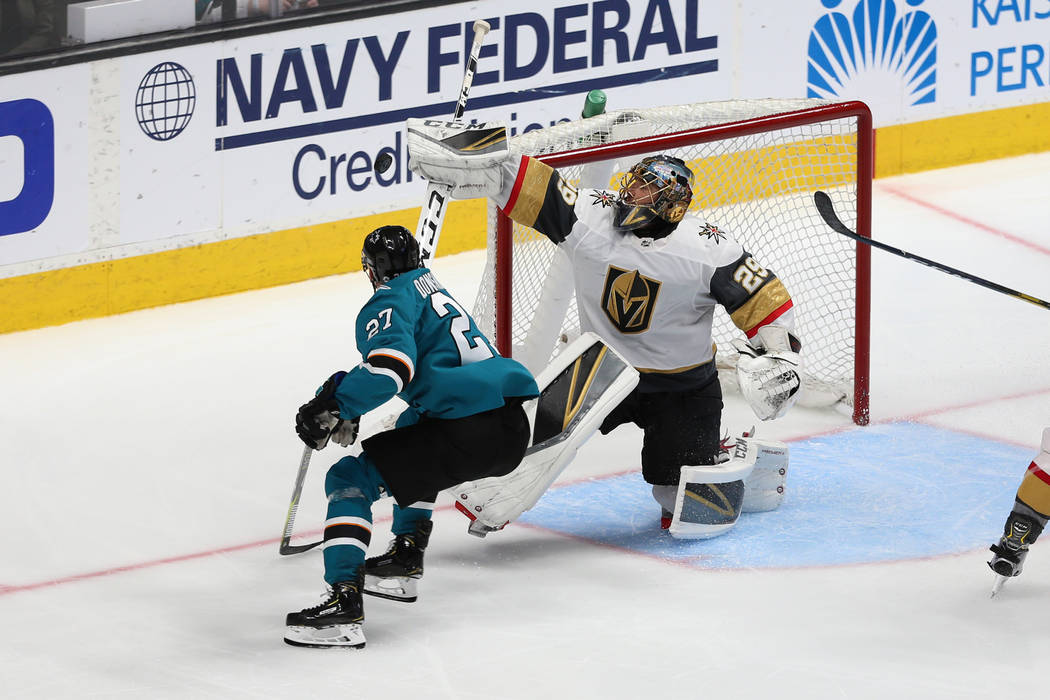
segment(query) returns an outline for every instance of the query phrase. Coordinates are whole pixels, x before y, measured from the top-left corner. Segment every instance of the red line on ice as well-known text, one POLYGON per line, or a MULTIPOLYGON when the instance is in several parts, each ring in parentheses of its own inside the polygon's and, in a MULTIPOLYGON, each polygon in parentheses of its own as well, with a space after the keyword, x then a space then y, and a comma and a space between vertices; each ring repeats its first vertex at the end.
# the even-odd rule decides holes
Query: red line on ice
MULTIPOLYGON (((140 570, 163 565, 177 563, 264 546, 272 546, 279 542, 281 538, 271 538, 262 540, 193 553, 152 560, 22 585, 0 585, 0 596, 140 570)), ((998 402, 1050 393, 1050 387, 1025 392, 934 409, 911 415, 876 421, 872 424, 881 424, 903 421, 920 421, 931 416, 998 402)), ((679 565, 688 563, 665 558, 595 541, 554 530, 549 530, 564 536, 622 552, 626 552, 679 565)), ((597 480, 617 477, 640 470, 636 468, 608 474, 591 476, 558 483, 555 488, 597 480)), ((855 429, 854 425, 849 425, 809 434, 786 438, 785 442, 793 442, 855 429)), ((1000 442, 1016 444, 995 435, 982 435, 978 432, 954 429, 958 432, 966 432, 1000 442)), ((318 529, 296 533, 301 536, 319 536, 323 530, 318 529)), ((521 522, 514 525, 539 530, 547 530, 546 528, 521 522)), ((453 503, 435 508, 435 512, 454 509, 453 503)), ((917 558, 932 559, 957 555, 957 553, 917 558)), ((390 516, 375 518, 375 523, 390 520, 390 516)), ((720 569, 703 569, 707 571, 716 571, 720 569)), ((884 564, 889 562, 870 562, 884 564)))
POLYGON ((924 200, 919 199, 899 189, 881 184, 879 189, 888 193, 977 229, 1006 239, 1046 255, 1050 255, 1050 249, 1039 245, 1033 242, 967 217, 924 200))
POLYGON ((74 575, 22 585, 4 586, 0 587, 0 595, 32 590, 50 586, 86 580, 168 564, 182 562, 214 555, 232 552, 280 542, 280 537, 237 545, 234 545, 206 551, 153 560, 115 567, 98 571, 74 575))

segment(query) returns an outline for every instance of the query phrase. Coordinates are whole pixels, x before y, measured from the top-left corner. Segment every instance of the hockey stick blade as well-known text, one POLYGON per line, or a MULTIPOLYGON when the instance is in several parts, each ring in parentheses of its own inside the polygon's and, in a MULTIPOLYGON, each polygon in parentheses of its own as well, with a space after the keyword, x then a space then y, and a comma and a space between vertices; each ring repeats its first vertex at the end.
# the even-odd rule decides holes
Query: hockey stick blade
POLYGON ((282 543, 281 547, 279 549, 279 554, 284 555, 289 555, 296 554, 308 551, 322 544, 323 540, 299 545, 286 545, 282 543))
POLYGON ((282 536, 279 547, 279 555, 286 555, 295 554, 307 551, 321 544, 324 540, 300 545, 291 545, 290 542, 300 497, 304 486, 305 478, 313 451, 310 447, 305 447, 302 456, 287 514, 282 536))
POLYGON ((821 190, 814 193, 814 202, 819 213, 827 225, 836 232, 861 243, 919 263, 973 283, 1046 309, 1050 309, 1050 302, 1038 298, 929 259, 925 258, 861 235, 851 230, 838 218, 829 195, 821 190))

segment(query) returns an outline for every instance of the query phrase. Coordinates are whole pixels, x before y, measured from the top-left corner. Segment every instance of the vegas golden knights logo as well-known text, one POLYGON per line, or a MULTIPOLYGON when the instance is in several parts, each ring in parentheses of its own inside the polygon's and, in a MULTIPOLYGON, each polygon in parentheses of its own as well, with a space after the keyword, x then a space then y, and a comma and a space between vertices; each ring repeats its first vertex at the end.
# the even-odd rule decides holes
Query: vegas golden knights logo
POLYGON ((649 327, 661 284, 659 281, 645 277, 636 270, 628 271, 610 265, 606 278, 602 295, 602 306, 606 315, 614 326, 621 332, 627 334, 640 333, 646 331, 649 327))

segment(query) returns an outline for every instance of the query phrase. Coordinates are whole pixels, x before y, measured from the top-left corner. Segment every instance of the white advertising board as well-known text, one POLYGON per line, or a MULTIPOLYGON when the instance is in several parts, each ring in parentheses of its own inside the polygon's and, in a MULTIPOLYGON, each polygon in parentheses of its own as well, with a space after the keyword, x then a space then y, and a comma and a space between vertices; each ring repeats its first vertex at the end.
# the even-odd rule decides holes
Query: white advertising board
POLYGON ((733 52, 734 97, 815 97, 861 99, 871 106, 876 127, 1046 101, 1050 96, 1050 0, 798 0, 788 3, 739 3, 741 29, 733 52))
POLYGON ((31 73, 0 78, 0 263, 32 260, 85 251, 91 247, 88 213, 89 174, 87 169, 91 115, 89 108, 91 66, 81 65, 47 71, 49 79, 43 80, 31 73))
MULTIPOLYGON (((0 78, 0 103, 32 99, 46 106, 55 119, 55 199, 41 223, 26 217, 0 238, 0 276, 316 224, 417 206, 423 187, 408 174, 403 133, 405 117, 450 115, 458 92, 473 19, 484 18, 493 26, 482 50, 468 108, 467 118, 508 121, 512 134, 578 117, 584 93, 597 87, 608 93, 610 108, 688 103, 741 97, 816 97, 863 100, 871 106, 877 127, 1045 101, 1050 97, 1050 0, 608 0, 534 0, 525 8, 496 0, 483 0, 126 56, 85 65, 0 78), (375 156, 386 149, 396 157, 393 169, 379 177, 371 171, 375 156)), ((0 109, 0 199, 0 207, 30 200, 17 194, 21 140, 0 109)))
MULTIPOLYGON (((402 125, 408 116, 450 116, 460 85, 474 18, 485 18, 493 25, 482 50, 468 108, 468 118, 509 120, 513 132, 578 117, 584 93, 593 88, 605 88, 615 104, 698 100, 729 91, 728 73, 718 71, 717 37, 701 32, 699 0, 671 0, 664 2, 541 3, 527 12, 511 10, 509 4, 491 1, 421 11, 404 15, 383 16, 226 42, 218 54, 209 47, 191 47, 124 59, 122 91, 125 102, 155 66, 167 66, 163 79, 181 83, 179 89, 196 94, 192 118, 178 135, 146 133, 159 121, 138 122, 128 105, 122 110, 124 135, 122 230, 156 230, 163 212, 165 236, 202 231, 216 215, 227 236, 283 229, 418 205, 423 188, 408 172, 402 125), (395 155, 395 165, 385 176, 372 173, 374 158, 384 149, 395 155), (171 206, 176 202, 196 208, 177 217, 171 206), (205 195, 222 193, 221 212, 205 195)), ((729 25, 732 5, 722 2, 721 17, 709 9, 704 22, 729 25)), ((185 112, 190 101, 175 102, 185 112)))

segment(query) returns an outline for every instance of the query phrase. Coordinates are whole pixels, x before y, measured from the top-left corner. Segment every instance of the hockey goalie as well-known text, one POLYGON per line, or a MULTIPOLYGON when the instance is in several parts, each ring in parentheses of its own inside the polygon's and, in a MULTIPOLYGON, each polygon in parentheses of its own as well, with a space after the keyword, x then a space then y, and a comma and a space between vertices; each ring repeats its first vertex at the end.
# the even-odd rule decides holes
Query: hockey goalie
MULTIPOLYGON (((747 448, 723 454, 720 437, 721 397, 711 335, 712 313, 720 305, 746 337, 735 344, 741 356, 735 371, 744 397, 761 420, 776 419, 794 405, 800 385, 800 340, 793 334, 794 304, 781 280, 718 226, 688 213, 696 182, 688 164, 670 154, 647 156, 628 169, 617 192, 578 188, 539 159, 507 153, 505 157, 480 156, 463 148, 458 123, 408 120, 409 168, 431 180, 451 185, 454 198, 490 196, 509 218, 546 236, 570 262, 581 327, 597 333, 640 374, 638 384, 597 426, 603 434, 629 422, 643 428, 642 472, 662 510, 661 525, 677 537, 708 537, 724 532, 737 521, 753 474, 786 475, 787 447, 746 438, 747 448)), ((465 485, 455 494, 459 508, 475 520, 476 535, 502 526, 532 505, 565 464, 539 439, 521 467, 508 477, 465 485)), ((774 484, 774 492, 783 493, 784 481, 774 484)))

